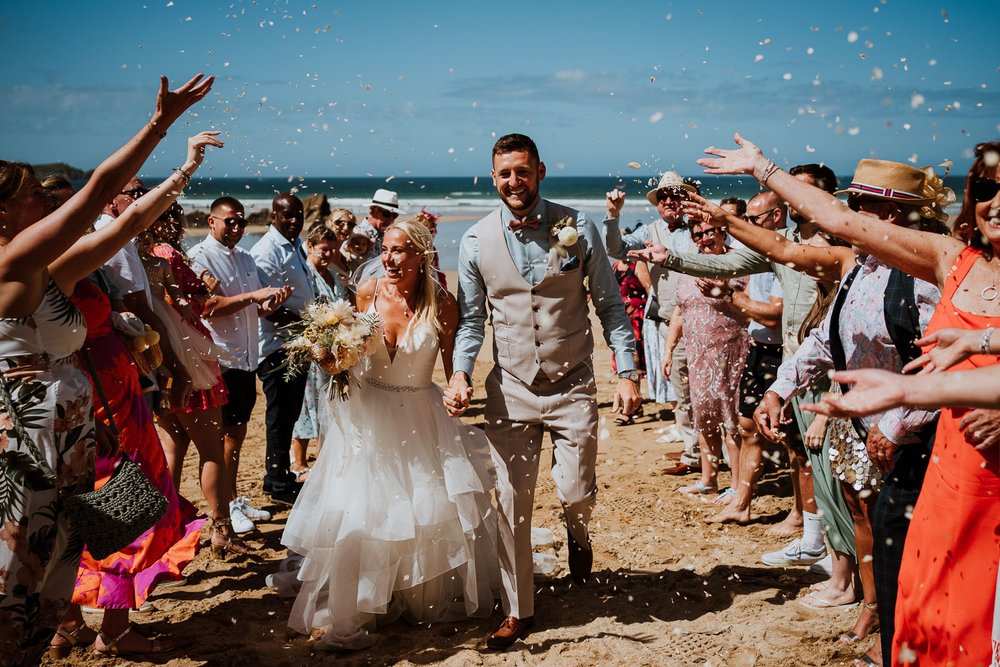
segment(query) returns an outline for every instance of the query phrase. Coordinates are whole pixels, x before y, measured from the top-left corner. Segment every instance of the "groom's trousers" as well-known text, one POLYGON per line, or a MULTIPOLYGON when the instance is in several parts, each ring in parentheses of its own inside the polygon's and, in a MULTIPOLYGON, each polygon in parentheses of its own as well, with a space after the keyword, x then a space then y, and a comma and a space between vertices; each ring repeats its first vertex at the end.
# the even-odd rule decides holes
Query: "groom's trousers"
POLYGON ((551 472, 569 531, 580 544, 588 544, 588 526, 597 491, 595 469, 597 450, 598 413, 594 375, 588 359, 554 383, 541 372, 530 386, 496 366, 487 379, 486 428, 497 473, 497 497, 499 513, 499 550, 504 607, 507 615, 523 619, 534 614, 534 592, 531 535, 531 522, 543 436, 546 430, 550 433, 553 445, 551 472))

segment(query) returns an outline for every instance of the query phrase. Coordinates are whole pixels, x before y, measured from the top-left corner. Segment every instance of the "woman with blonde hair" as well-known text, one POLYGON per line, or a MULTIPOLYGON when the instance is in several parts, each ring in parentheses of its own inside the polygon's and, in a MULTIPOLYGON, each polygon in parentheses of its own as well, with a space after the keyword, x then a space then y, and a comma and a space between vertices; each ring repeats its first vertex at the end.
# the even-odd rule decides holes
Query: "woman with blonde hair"
POLYGON ((281 542, 303 558, 297 574, 277 575, 300 586, 288 625, 306 635, 316 628, 326 631, 318 645, 327 650, 358 650, 376 643, 374 628, 402 616, 413 622, 428 622, 491 614, 494 589, 499 582, 495 540, 496 518, 489 499, 494 475, 484 434, 446 415, 441 389, 430 381, 439 352, 448 376, 458 318, 457 302, 434 281, 430 232, 419 223, 399 221, 386 228, 381 257, 386 277, 361 283, 357 296, 357 310, 380 317, 383 334, 373 356, 353 368, 350 399, 326 401, 325 445, 292 510, 281 542))

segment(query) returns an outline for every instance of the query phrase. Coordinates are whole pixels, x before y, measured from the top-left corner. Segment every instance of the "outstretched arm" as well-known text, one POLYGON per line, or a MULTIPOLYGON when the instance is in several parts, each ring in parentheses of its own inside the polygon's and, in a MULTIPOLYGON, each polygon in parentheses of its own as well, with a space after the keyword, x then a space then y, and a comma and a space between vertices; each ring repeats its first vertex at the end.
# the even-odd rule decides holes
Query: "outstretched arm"
POLYGON ((773 262, 787 266, 822 281, 838 281, 855 266, 855 254, 851 249, 838 246, 821 247, 792 242, 780 233, 750 223, 725 211, 711 202, 693 193, 685 206, 685 213, 692 219, 705 221, 716 226, 728 229, 729 233, 748 247, 764 255, 773 262))
POLYGON ((202 164, 207 146, 221 147, 223 143, 215 137, 219 131, 205 131, 188 139, 187 161, 165 180, 133 203, 111 223, 92 233, 85 235, 49 266, 50 273, 65 293, 71 293, 77 281, 88 275, 107 261, 137 234, 145 229, 167 210, 190 180, 191 176, 202 164))
POLYGON ((903 406, 932 409, 942 406, 966 407, 990 409, 1000 408, 1000 364, 971 370, 932 374, 923 376, 903 375, 879 369, 868 369, 838 372, 833 376, 834 381, 850 385, 852 389, 842 396, 827 395, 820 404, 802 404, 804 409, 837 417, 852 417, 872 414, 896 407, 903 406))
POLYGON ((667 269, 699 277, 724 279, 772 271, 771 263, 766 256, 748 248, 735 249, 723 255, 711 255, 696 253, 673 254, 662 245, 647 243, 646 248, 627 253, 630 258, 661 265, 667 269))
POLYGON ((38 266, 48 266, 67 251, 83 234, 108 202, 115 197, 139 169, 170 127, 187 109, 206 95, 211 88, 214 77, 204 79, 200 73, 174 91, 169 90, 166 77, 161 77, 155 112, 152 117, 135 136, 100 165, 84 187, 59 208, 13 238, 0 258, 0 274, 17 276, 37 271, 38 266))
POLYGON ((715 157, 698 159, 708 174, 749 174, 784 198, 790 206, 831 234, 849 242, 856 247, 909 274, 933 284, 942 285, 951 265, 964 246, 961 242, 950 237, 924 232, 893 224, 853 211, 833 196, 786 173, 763 155, 758 147, 737 133, 733 136, 740 149, 732 150, 709 147, 704 152, 715 157))

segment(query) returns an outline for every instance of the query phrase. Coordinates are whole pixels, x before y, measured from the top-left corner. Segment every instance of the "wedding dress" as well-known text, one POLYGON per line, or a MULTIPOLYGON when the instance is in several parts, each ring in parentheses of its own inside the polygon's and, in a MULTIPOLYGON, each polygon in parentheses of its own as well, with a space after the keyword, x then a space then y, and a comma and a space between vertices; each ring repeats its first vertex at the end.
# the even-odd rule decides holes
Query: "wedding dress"
POLYGON ((499 581, 496 542, 496 514, 489 501, 495 479, 487 440, 481 431, 449 417, 443 407, 441 390, 431 380, 439 345, 435 330, 408 331, 392 357, 382 339, 374 356, 354 369, 350 399, 324 401, 324 445, 286 524, 282 542, 290 549, 291 572, 280 573, 273 578, 280 591, 295 576, 298 590, 288 626, 304 634, 323 628, 319 647, 337 649, 363 648, 376 642, 371 632, 377 623, 391 622, 401 615, 415 623, 490 615, 499 581))

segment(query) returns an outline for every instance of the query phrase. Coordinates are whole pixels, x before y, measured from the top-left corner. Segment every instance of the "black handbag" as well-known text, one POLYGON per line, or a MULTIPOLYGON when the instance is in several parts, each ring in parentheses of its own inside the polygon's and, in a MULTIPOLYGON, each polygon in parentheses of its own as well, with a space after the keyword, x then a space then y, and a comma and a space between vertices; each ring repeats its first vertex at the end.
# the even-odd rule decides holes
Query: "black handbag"
MULTIPOLYGON (((110 478, 100 489, 66 498, 63 502, 63 508, 69 520, 74 540, 85 545, 94 558, 101 560, 129 545, 159 521, 165 513, 168 506, 167 498, 149 482, 139 465, 118 447, 108 455, 120 454, 120 458, 110 478)), ((45 478, 54 482, 56 476, 23 427, 19 422, 5 383, 0 381, 4 403, 19 438, 23 440, 45 478)), ((119 433, 93 364, 85 349, 80 352, 87 365, 95 388, 104 407, 112 434, 118 443, 119 433)))

